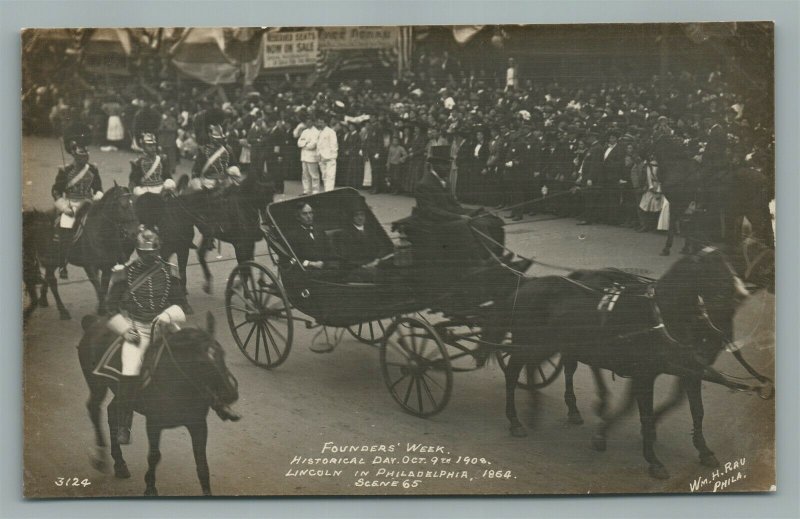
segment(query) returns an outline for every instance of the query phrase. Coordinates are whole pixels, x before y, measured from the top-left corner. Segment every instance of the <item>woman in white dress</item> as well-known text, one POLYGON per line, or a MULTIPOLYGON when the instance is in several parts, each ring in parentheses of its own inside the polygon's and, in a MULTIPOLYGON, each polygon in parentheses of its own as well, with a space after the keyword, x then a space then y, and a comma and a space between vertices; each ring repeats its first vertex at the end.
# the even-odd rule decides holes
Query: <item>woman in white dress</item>
POLYGON ((120 143, 124 140, 124 127, 120 115, 122 111, 122 105, 115 100, 111 100, 103 105, 103 109, 109 117, 108 121, 106 139, 110 145, 118 147, 120 143))
POLYGON ((664 197, 661 188, 661 184, 658 178, 658 163, 652 156, 644 165, 646 188, 641 198, 638 211, 640 226, 637 230, 641 232, 652 230, 656 227, 656 223, 664 205, 664 197))

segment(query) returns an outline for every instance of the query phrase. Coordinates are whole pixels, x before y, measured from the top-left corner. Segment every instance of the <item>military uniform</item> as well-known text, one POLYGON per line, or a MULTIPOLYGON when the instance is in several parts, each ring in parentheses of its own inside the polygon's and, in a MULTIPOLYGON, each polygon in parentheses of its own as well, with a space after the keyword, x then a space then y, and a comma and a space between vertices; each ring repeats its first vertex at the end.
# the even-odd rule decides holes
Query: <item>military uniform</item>
POLYGON ((160 194, 165 187, 165 182, 169 180, 174 184, 168 169, 168 158, 163 154, 149 155, 145 154, 130 162, 131 170, 129 177, 129 181, 133 195, 138 197, 147 192, 160 194))
POLYGON ((88 162, 81 168, 75 162, 59 169, 51 191, 55 202, 55 207, 62 216, 60 220, 60 228, 72 229, 75 214, 81 207, 95 198, 102 195, 102 183, 97 166, 88 162), (66 214, 68 209, 74 214, 66 214))
POLYGON ((193 178, 189 184, 190 191, 212 190, 229 185, 234 178, 239 178, 241 174, 233 161, 231 150, 225 145, 223 133, 221 127, 212 125, 209 129, 209 134, 211 141, 199 147, 193 168, 193 178))
POLYGON ((124 314, 128 320, 137 325, 146 325, 148 334, 151 321, 171 305, 182 305, 186 303, 178 270, 176 266, 159 259, 154 265, 146 265, 140 260, 136 260, 124 265, 119 265, 113 270, 108 299, 108 304, 111 311, 124 314), (132 291, 128 289, 137 284, 132 291), (137 283, 141 277, 142 281, 137 283))
MULTIPOLYGON (((186 302, 177 268, 156 257, 152 263, 146 263, 140 259, 114 267, 108 297, 108 304, 111 314, 117 314, 108 321, 109 328, 124 337, 121 352, 122 368, 119 386, 115 395, 118 423, 117 438, 120 444, 128 444, 130 440, 130 429, 138 379, 145 354, 152 341, 152 322, 156 319, 163 323, 179 324, 186 320, 182 310, 169 308, 175 305, 180 305, 186 302)), ((139 243, 144 243, 152 253, 157 254, 157 236, 150 230, 140 234, 139 243)))
POLYGON ((227 181, 227 170, 229 167, 231 155, 227 147, 223 144, 213 143, 202 145, 198 150, 193 169, 193 178, 190 184, 196 190, 203 189, 214 189, 227 181))

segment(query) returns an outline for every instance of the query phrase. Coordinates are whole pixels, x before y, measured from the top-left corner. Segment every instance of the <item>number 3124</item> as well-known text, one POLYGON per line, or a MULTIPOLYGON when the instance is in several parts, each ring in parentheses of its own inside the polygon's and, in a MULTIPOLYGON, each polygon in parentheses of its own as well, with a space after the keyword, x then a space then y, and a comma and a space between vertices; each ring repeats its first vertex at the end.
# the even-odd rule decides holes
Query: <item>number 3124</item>
POLYGON ((63 487, 85 487, 91 485, 91 483, 87 478, 82 479, 75 477, 66 478, 62 477, 58 477, 54 482, 56 486, 63 487))

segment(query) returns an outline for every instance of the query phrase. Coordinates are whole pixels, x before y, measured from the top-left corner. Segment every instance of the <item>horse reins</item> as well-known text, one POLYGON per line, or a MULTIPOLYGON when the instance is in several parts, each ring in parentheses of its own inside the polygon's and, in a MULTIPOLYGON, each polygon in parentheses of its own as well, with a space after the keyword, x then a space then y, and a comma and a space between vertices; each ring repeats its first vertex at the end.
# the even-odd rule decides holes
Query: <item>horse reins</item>
MULTIPOLYGON (((213 402, 218 402, 220 398, 204 385, 199 385, 190 377, 186 373, 180 366, 173 353, 165 332, 164 334, 162 330, 161 336, 165 349, 180 375, 193 387, 200 392, 205 394, 213 402)), ((227 368, 225 373, 221 373, 217 370, 220 376, 230 384, 230 380, 232 376, 227 368)), ((153 336, 157 324, 155 321, 151 326, 151 336, 153 336)), ((205 356, 209 356, 209 352, 210 348, 206 348, 205 356)), ((212 353, 211 355, 212 358, 216 356, 212 353)))

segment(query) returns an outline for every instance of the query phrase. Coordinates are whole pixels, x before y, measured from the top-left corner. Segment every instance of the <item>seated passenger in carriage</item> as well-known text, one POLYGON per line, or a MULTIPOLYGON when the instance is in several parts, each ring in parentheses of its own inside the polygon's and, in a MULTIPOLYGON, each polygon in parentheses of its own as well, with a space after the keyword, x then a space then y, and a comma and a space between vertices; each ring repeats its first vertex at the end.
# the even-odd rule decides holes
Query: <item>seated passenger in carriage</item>
POLYGON ((286 230, 286 237, 290 246, 301 263, 303 267, 310 269, 338 269, 341 263, 332 250, 327 237, 324 232, 314 226, 314 209, 307 201, 300 201, 296 208, 297 221, 295 225, 286 230))
POLYGON ((131 162, 131 171, 129 177, 129 185, 134 196, 138 197, 147 192, 158 194, 165 192, 172 193, 175 189, 176 185, 169 172, 169 166, 166 155, 160 153, 156 137, 150 133, 143 133, 140 142, 143 152, 141 156, 131 162))
POLYGON ((363 199, 359 197, 349 209, 349 224, 342 230, 338 240, 338 251, 344 263, 344 267, 351 270, 347 273, 346 282, 374 283, 377 279, 378 267, 382 260, 389 259, 394 253, 382 254, 380 237, 374 223, 366 217, 368 209, 363 199))

